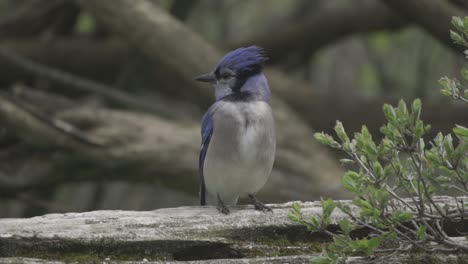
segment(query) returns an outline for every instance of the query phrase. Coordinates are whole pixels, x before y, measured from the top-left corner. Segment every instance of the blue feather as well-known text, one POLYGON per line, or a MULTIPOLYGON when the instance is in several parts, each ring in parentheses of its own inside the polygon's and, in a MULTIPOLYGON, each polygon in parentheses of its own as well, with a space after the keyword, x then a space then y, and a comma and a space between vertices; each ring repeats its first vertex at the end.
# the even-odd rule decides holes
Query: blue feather
POLYGON ((200 155, 199 160, 199 165, 200 187, 200 204, 205 206, 206 202, 206 194, 203 171, 204 163, 210 140, 213 133, 213 121, 212 117, 213 113, 210 108, 203 117, 202 122, 201 132, 202 140, 200 155))
POLYGON ((264 64, 267 59, 264 49, 257 46, 252 46, 248 47, 243 47, 230 52, 225 55, 218 64, 216 68, 215 72, 224 67, 228 68, 237 72, 244 75, 252 75, 261 72, 263 68, 264 64))

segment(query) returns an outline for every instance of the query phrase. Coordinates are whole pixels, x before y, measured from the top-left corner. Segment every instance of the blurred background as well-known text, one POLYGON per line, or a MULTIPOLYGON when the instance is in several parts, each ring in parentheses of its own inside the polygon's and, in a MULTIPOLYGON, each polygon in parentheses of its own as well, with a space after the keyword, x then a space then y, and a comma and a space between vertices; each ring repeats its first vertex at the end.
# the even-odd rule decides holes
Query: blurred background
POLYGON ((374 134, 384 122, 381 107, 384 102, 394 103, 403 98, 408 101, 420 97, 423 101, 424 120, 433 125, 433 131, 449 132, 454 124, 468 125, 468 110, 440 95, 438 81, 441 76, 457 77, 465 59, 460 49, 449 38, 451 16, 468 14, 468 2, 464 0, 251 0, 247 1, 219 0, 0 0, 0 217, 27 217, 49 213, 109 209, 142 210, 198 204, 198 154, 200 143, 199 121, 213 100, 211 87, 193 81, 194 76, 212 70, 224 53, 235 48, 254 44, 265 48, 270 58, 265 71, 273 92, 273 107, 277 124, 278 144, 275 166, 270 180, 258 195, 264 202, 282 202, 292 200, 312 200, 322 197, 347 198, 339 182, 344 169, 337 161, 339 156, 316 142, 312 136, 315 131, 331 132, 336 120, 341 120, 350 133, 366 123, 374 134))

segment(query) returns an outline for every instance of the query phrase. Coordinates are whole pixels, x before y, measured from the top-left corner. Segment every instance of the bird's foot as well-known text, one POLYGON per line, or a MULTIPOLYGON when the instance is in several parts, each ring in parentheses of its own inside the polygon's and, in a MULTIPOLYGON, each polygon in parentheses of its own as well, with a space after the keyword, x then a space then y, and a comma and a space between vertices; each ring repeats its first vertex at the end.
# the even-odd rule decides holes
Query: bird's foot
POLYGON ((227 215, 228 214, 230 213, 230 210, 226 207, 224 203, 221 199, 219 195, 219 192, 217 195, 218 204, 217 202, 217 210, 222 213, 227 215))
POLYGON ((250 198, 253 204, 255 209, 260 211, 267 212, 272 212, 273 210, 257 199, 254 195, 250 194, 249 193, 249 198, 250 198))
POLYGON ((217 210, 222 213, 227 215, 228 213, 229 215, 230 211, 225 205, 219 205, 218 203, 217 208, 217 210))

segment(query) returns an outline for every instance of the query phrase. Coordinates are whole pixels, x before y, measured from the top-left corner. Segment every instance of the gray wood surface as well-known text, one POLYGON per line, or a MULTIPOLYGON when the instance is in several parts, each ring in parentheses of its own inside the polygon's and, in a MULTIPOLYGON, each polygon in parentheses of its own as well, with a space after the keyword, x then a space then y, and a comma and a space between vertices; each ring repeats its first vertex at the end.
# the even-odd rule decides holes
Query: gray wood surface
MULTIPOLYGON (((281 204, 272 204, 273 213, 258 212, 251 206, 236 206, 230 215, 222 215, 213 207, 185 207, 161 209, 150 211, 98 211, 79 213, 53 214, 23 219, 0 219, 0 263, 62 263, 53 261, 92 263, 136 261, 149 261, 156 262, 173 261, 187 263, 308 263, 312 255, 319 255, 329 238, 323 235, 310 233, 305 228, 290 221, 287 216, 293 202, 281 204)), ((434 263, 451 263, 463 259, 466 255, 440 255, 420 256, 416 254, 396 256, 380 263, 399 263, 387 261, 409 259, 403 263, 419 263, 415 260, 438 260, 434 263)), ((305 202, 301 204, 305 216, 317 215, 321 213, 320 202, 305 202)), ((334 224, 345 216, 337 211, 331 216, 334 224)), ((364 263, 362 258, 353 258, 349 263, 364 263)), ((466 244, 466 239, 461 237, 457 239, 466 244)), ((440 197, 438 201, 444 201, 446 197, 440 197)))

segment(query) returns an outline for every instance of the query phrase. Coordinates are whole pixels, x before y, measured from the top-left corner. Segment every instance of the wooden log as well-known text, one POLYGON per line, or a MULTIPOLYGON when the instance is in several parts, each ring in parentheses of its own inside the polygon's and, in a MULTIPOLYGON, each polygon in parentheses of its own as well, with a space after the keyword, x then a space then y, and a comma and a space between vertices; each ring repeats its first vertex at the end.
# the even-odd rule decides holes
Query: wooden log
MULTIPOLYGON (((81 263, 115 261, 117 263, 135 263, 123 261, 153 261, 157 263, 164 261, 182 261, 177 263, 306 263, 312 256, 320 254, 323 246, 330 242, 330 237, 315 233, 311 234, 304 226, 291 222, 287 217, 292 202, 281 204, 271 204, 273 213, 258 212, 251 206, 236 206, 228 216, 218 212, 215 207, 186 207, 159 209, 152 211, 97 211, 82 213, 53 214, 23 219, 0 219, 0 263, 57 263, 77 261, 81 263)), ((405 263, 451 263, 465 259, 466 255, 445 255, 416 253, 409 255, 397 255, 381 263, 396 263, 393 261, 409 261, 405 263)), ((319 202, 300 202, 305 217, 320 215, 322 209, 319 202)), ((336 210, 332 215, 332 225, 336 225, 338 221, 347 216, 336 210)), ((351 258, 349 263, 365 263, 363 258, 351 258)), ((461 237, 453 237, 457 242, 467 244, 466 238, 461 237)), ((449 197, 437 197, 436 202, 449 202, 449 197)), ((341 201, 348 204, 352 201, 341 201)))

